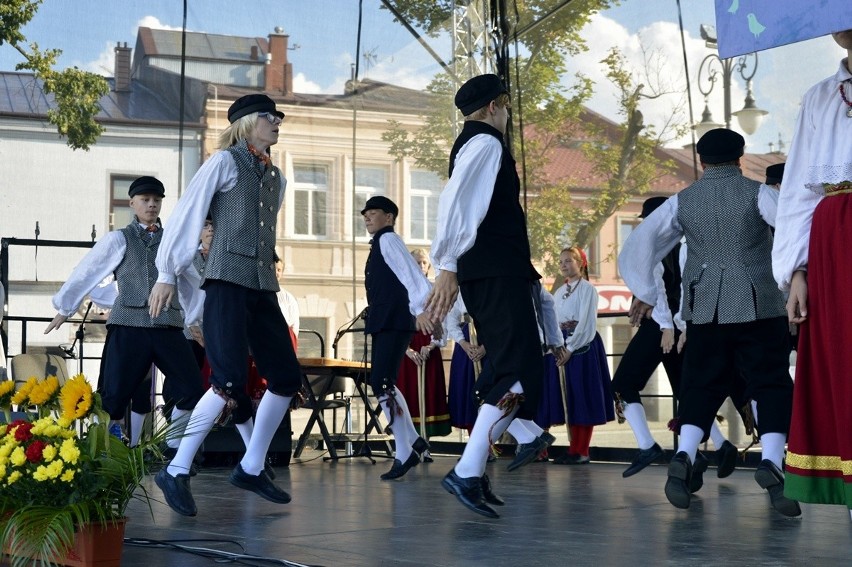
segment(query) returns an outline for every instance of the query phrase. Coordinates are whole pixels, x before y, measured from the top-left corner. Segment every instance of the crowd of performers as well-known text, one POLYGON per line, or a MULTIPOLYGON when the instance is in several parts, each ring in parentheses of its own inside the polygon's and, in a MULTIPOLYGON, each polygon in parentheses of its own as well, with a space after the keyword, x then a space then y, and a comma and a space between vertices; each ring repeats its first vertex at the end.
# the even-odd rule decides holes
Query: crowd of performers
MULTIPOLYGON (((361 213, 372 242, 364 276, 369 307, 365 327, 372 344, 370 383, 395 442, 395 460, 381 480, 398 479, 429 456, 429 436, 445 435, 452 426, 468 429, 469 439, 460 458, 440 483, 467 508, 486 517, 500 517, 493 506, 503 505, 485 471, 494 444, 507 430, 519 443, 509 471, 541 458, 555 439, 548 429, 566 423, 571 446, 556 464, 586 465, 593 428, 618 418, 629 422, 640 451, 622 476, 629 478, 664 455, 649 429, 640 393, 659 364, 664 364, 678 403, 678 442, 663 492, 674 507, 687 508, 709 465, 698 446, 712 439, 719 478, 732 473, 738 451, 721 433, 714 418, 729 396, 759 437, 762 455, 754 480, 768 491, 772 507, 785 516, 800 515, 799 501, 852 505, 851 389, 845 379, 847 305, 842 301, 847 265, 843 252, 851 228, 852 161, 847 147, 852 133, 852 75, 847 57, 836 74, 806 93, 779 196, 783 164, 769 169, 763 184, 742 176, 743 137, 728 129, 713 129, 697 142, 703 175, 672 198, 653 197, 643 204, 642 221, 625 242, 618 257, 619 273, 635 296, 629 318, 638 328, 612 380, 596 324, 597 291, 588 280, 588 260, 580 247, 566 247, 558 258, 563 282, 552 294, 543 289, 532 261, 515 162, 503 141, 510 108, 508 91, 496 75, 475 76, 457 91, 454 102, 466 119, 450 153, 449 180, 439 200, 438 226, 431 253, 410 252, 394 229, 399 207, 385 196, 370 197, 361 213), (789 374, 790 321, 799 329, 796 389, 789 374), (449 338, 455 342, 447 393, 440 350, 449 338), (426 278, 430 267, 437 273, 434 284, 426 278)), ((216 421, 230 415, 247 449, 229 477, 232 484, 278 504, 292 497, 276 484, 266 457, 271 439, 302 386, 290 311, 278 299, 280 272, 276 272, 276 222, 287 182, 268 156, 284 116, 267 96, 253 93, 232 103, 218 151, 197 171, 164 230, 158 218, 165 187, 155 177, 139 177, 130 187, 131 225, 106 235, 79 264, 53 301, 58 313, 46 332, 56 329, 107 276, 116 280, 99 391, 111 419, 121 420, 152 363, 168 376, 174 455, 154 479, 173 511, 190 516, 198 513, 190 486, 193 458, 216 421), (249 355, 267 386, 255 407, 247 391, 249 355), (201 363, 209 366, 208 386, 199 379, 201 363), (192 344, 205 346, 203 360, 192 344)), ((835 41, 852 55, 852 31, 834 34, 835 41)))

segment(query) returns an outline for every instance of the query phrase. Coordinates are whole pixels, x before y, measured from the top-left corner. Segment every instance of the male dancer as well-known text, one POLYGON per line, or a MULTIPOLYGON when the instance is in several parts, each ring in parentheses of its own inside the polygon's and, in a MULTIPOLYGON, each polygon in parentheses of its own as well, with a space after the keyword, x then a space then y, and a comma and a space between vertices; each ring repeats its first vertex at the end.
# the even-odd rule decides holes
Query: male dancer
POLYGON ((365 333, 372 336, 370 385, 382 408, 395 439, 395 458, 391 469, 380 476, 383 481, 400 478, 420 462, 420 455, 428 449, 428 444, 416 431, 405 398, 395 386, 400 365, 414 333, 416 317, 428 323, 429 316, 422 309, 431 286, 401 239, 393 230, 398 213, 398 206, 385 196, 374 196, 367 201, 362 212, 367 232, 372 236, 370 253, 365 268, 365 284, 369 306, 365 326, 365 333))
MULTIPOLYGON (((103 380, 99 387, 104 408, 116 422, 122 420, 132 396, 154 363, 170 378, 176 402, 173 419, 185 418, 202 395, 200 374, 190 347, 183 337, 184 320, 177 298, 170 298, 166 309, 154 316, 150 315, 146 302, 157 273, 154 260, 165 232, 159 224, 159 215, 165 191, 162 182, 152 176, 143 176, 133 181, 129 187, 130 205, 134 212, 134 220, 125 228, 108 233, 85 256, 53 299, 53 304, 58 313, 46 329, 45 334, 57 328, 78 308, 84 297, 109 276, 114 274, 118 290, 107 322, 109 339, 106 343, 103 358, 103 380)), ((181 278, 181 298, 189 325, 198 325, 201 315, 201 293, 197 291, 198 275, 194 269, 185 271, 181 278)))
MULTIPOLYGON (((437 233, 432 246, 432 263, 439 272, 426 306, 438 324, 454 305, 460 286, 469 312, 476 324, 481 342, 487 346, 492 369, 492 386, 485 397, 470 437, 460 460, 442 481, 443 486, 472 511, 493 518, 500 517, 486 502, 483 493, 484 472, 491 443, 500 437, 516 414, 527 419, 533 418, 542 386, 543 364, 536 312, 541 277, 532 266, 525 217, 519 202, 520 185, 514 161, 503 140, 508 119, 509 97, 507 90, 497 75, 486 74, 469 79, 455 94, 455 104, 465 117, 465 124, 451 151, 449 169, 450 179, 440 197, 437 233)), ((554 349, 561 364, 567 359, 564 346, 554 349)))
MULTIPOLYGON (((657 301, 649 319, 644 319, 626 349, 613 378, 612 387, 620 422, 626 420, 633 432, 640 450, 630 465, 621 475, 626 478, 636 474, 661 457, 664 453, 650 431, 640 393, 647 384, 652 374, 661 363, 664 367, 675 398, 679 398, 680 391, 682 359, 680 349, 674 349, 681 333, 675 328, 673 313, 680 311, 681 289, 681 269, 679 265, 679 254, 681 247, 679 243, 654 268, 657 301)), ((717 448, 718 477, 723 478, 732 474, 736 464, 737 448, 725 438, 714 419, 710 434, 717 448)), ((640 218, 646 218, 666 201, 666 197, 658 196, 647 199, 643 204, 640 218)), ((693 493, 698 484, 696 476, 702 475, 708 464, 699 451, 693 473, 693 493)))
POLYGON ((228 110, 229 125, 219 138, 221 150, 209 158, 194 176, 170 220, 176 227, 163 242, 157 257, 159 276, 149 298, 151 315, 157 315, 173 296, 173 282, 193 261, 205 216, 209 210, 216 230, 205 266, 204 338, 208 360, 212 369, 211 387, 197 404, 173 461, 155 477, 170 507, 178 513, 191 516, 198 512, 190 489, 188 474, 192 459, 222 410, 231 411, 237 428, 245 428, 249 441, 245 455, 230 476, 230 483, 278 504, 290 502, 290 495, 274 484, 264 468, 268 447, 301 384, 301 370, 290 339, 287 322, 279 309, 276 296, 278 289, 273 256, 275 246, 277 213, 283 200, 286 181, 269 157, 269 148, 277 142, 283 115, 268 96, 254 93, 237 99, 228 110), (252 425, 252 405, 246 391, 249 348, 261 373, 269 383, 252 425))
POLYGON ((763 458, 754 476, 759 485, 769 491, 772 506, 784 516, 800 515, 799 504, 783 496, 783 458, 792 402, 792 381, 789 375, 783 298, 771 279, 771 234, 765 206, 772 190, 744 177, 739 166, 744 146, 744 137, 728 129, 714 129, 703 136, 696 145, 704 171, 702 178, 670 198, 632 232, 618 257, 619 271, 637 298, 630 310, 633 325, 649 315, 657 300, 652 270, 685 234, 688 253, 682 277, 683 311, 690 343, 685 355, 679 414, 680 438, 677 452, 670 463, 665 491, 670 503, 679 508, 689 508, 691 493, 689 488, 699 443, 707 436, 717 410, 731 390, 731 382, 742 376, 746 381, 746 397, 758 402, 763 458))

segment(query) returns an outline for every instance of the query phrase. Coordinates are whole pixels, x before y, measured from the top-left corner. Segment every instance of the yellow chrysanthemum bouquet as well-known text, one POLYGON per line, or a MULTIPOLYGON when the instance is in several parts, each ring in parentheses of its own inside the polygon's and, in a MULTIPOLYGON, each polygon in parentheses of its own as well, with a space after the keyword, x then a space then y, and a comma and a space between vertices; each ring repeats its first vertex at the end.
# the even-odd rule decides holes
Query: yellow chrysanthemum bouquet
MULTIPOLYGON (((0 534, 4 549, 13 551, 13 564, 24 564, 28 557, 57 557, 71 545, 76 528, 85 524, 115 522, 124 518, 126 508, 145 474, 144 453, 146 445, 130 448, 108 432, 109 418, 100 405, 100 397, 81 373, 67 381, 61 388, 56 376, 40 380, 32 378, 15 391, 12 381, 0 382, 0 408, 6 416, 6 423, 0 424, 0 534), (10 421, 12 406, 16 406, 28 418, 10 421)), ((147 499, 143 489, 141 498, 147 499)))

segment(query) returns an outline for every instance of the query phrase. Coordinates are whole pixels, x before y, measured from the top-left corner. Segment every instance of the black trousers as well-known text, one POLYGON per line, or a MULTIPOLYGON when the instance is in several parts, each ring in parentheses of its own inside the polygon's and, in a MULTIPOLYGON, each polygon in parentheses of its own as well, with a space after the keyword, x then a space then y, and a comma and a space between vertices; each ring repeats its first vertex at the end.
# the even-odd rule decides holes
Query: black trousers
POLYGON ((259 374, 267 379, 268 389, 277 395, 292 396, 301 389, 301 368, 295 353, 289 333, 289 327, 279 307, 275 292, 251 289, 221 280, 209 280, 205 283, 204 328, 206 355, 213 373, 209 381, 239 401, 245 395, 245 387, 248 376, 248 358, 251 351, 259 374))
MULTIPOLYGON (((659 325, 652 319, 643 319, 639 328, 625 350, 612 381, 612 392, 616 401, 620 399, 627 403, 641 403, 640 392, 645 388, 653 373, 660 364, 664 365, 674 396, 679 396, 683 356, 677 352, 676 346, 668 353, 663 353, 661 346, 662 331, 659 325)), ((675 329, 675 346, 680 335, 679 331, 675 329)))
POLYGON ((103 380, 100 386, 103 405, 112 419, 122 419, 132 398, 150 370, 151 364, 155 364, 165 375, 170 377, 172 391, 178 408, 192 410, 203 394, 200 372, 191 349, 179 327, 151 328, 111 325, 110 336, 105 345, 103 360, 103 380))
POLYGON ((395 385, 399 374, 399 370, 407 348, 415 332, 408 330, 385 330, 371 334, 372 341, 371 346, 371 360, 370 385, 375 397, 380 397, 391 387, 395 385))
POLYGON ((787 321, 784 316, 744 323, 728 324, 697 324, 687 323, 688 347, 685 352, 680 402, 679 422, 700 427, 708 436, 711 423, 724 399, 737 390, 736 381, 741 379, 745 381, 744 399, 757 401, 761 434, 769 432, 787 433, 790 422, 793 383, 789 373, 789 346, 787 321))
POLYGON ((538 297, 540 286, 539 281, 516 277, 478 279, 460 283, 460 290, 466 306, 476 326, 479 342, 485 347, 492 371, 487 374, 491 379, 491 384, 476 383, 482 390, 479 395, 488 404, 495 405, 509 390, 515 382, 520 381, 524 392, 524 402, 516 416, 525 419, 532 419, 537 409, 543 386, 544 370, 543 355, 536 314, 534 297, 538 297))

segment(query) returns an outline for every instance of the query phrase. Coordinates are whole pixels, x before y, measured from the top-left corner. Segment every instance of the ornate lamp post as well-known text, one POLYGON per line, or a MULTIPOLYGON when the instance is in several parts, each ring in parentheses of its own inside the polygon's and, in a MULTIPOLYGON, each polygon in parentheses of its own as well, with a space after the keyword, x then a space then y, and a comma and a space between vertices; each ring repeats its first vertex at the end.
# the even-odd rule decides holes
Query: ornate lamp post
MULTIPOLYGON (((757 71, 758 57, 756 53, 747 54, 738 58, 722 59, 714 52, 704 58, 699 68, 698 77, 698 87, 705 99, 705 107, 702 117, 702 121, 694 126, 696 133, 699 137, 708 131, 723 126, 713 120, 708 104, 709 96, 717 82, 721 80, 724 97, 724 127, 731 128, 731 116, 736 116, 740 128, 747 134, 751 135, 757 130, 763 117, 769 112, 757 107, 753 94, 752 80, 757 71), (731 111, 731 80, 736 71, 745 82, 747 91, 743 108, 735 112, 731 111)), ((717 43, 715 30, 712 26, 701 25, 701 35, 707 46, 716 49, 717 43)))

